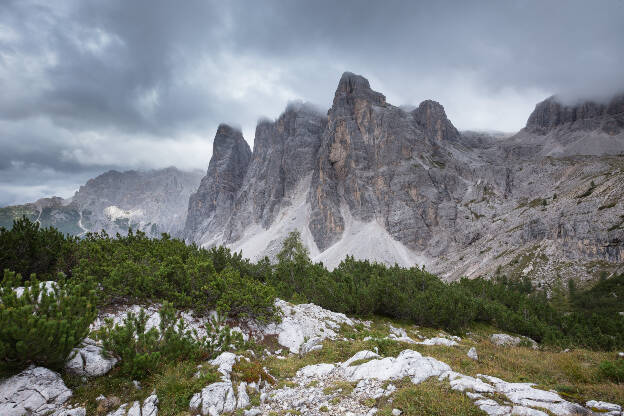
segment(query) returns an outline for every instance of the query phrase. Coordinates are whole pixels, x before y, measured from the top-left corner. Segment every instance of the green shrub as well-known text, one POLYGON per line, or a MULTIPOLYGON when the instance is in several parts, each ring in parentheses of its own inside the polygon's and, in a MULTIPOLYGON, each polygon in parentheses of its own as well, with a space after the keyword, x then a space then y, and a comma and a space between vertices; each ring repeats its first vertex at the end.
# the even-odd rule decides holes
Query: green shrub
POLYGON ((613 361, 604 361, 600 364, 599 369, 602 376, 608 379, 617 383, 624 383, 624 360, 620 360, 613 361))
POLYGON ((58 282, 50 285, 37 281, 34 275, 26 283, 20 296, 15 289, 21 284, 22 279, 19 274, 5 270, 4 277, 0 286, 0 361, 4 367, 22 368, 30 364, 40 365, 52 368, 61 368, 71 352, 88 334, 89 328, 96 315, 95 292, 88 282, 77 283, 59 276, 58 282))
POLYGON ((275 318, 275 312, 274 302, 276 295, 274 288, 257 281, 250 279, 246 279, 240 276, 239 272, 228 266, 203 288, 203 291, 214 297, 213 301, 219 314, 236 318, 248 318, 253 317, 262 322, 267 322, 275 318))
POLYGON ((186 329, 184 321, 176 317, 176 311, 170 303, 165 303, 159 312, 160 318, 159 327, 146 328, 148 317, 143 308, 136 314, 129 311, 122 325, 114 324, 111 319, 106 320, 105 324, 98 336, 102 341, 104 350, 109 354, 121 358, 120 369, 121 373, 141 380, 164 363, 179 360, 213 358, 220 351, 227 350, 232 344, 236 347, 242 347, 242 335, 237 332, 231 332, 229 327, 220 325, 214 321, 208 321, 207 330, 209 336, 200 339, 195 331, 186 329))
POLYGON ((44 280, 52 280, 56 278, 58 272, 62 272, 66 275, 70 275, 75 262, 76 241, 74 237, 65 236, 55 228, 40 228, 39 223, 30 221, 25 216, 18 220, 14 220, 11 230, 0 227, 0 271, 7 269, 14 271, 22 276, 25 281, 31 274, 35 274, 44 280))
POLYGON ((188 246, 181 240, 172 239, 165 234, 159 239, 150 239, 143 233, 130 230, 127 236, 110 237, 104 233, 87 235, 79 244, 79 263, 74 269, 74 276, 78 279, 95 278, 102 286, 102 303, 153 301, 167 301, 179 308, 191 308, 200 313, 216 309, 221 313, 231 317, 248 317, 266 321, 274 317, 275 311, 273 306, 276 294, 273 288, 263 283, 271 273, 265 261, 256 266, 241 258, 240 254, 233 254, 227 249, 198 249, 195 245, 188 246))

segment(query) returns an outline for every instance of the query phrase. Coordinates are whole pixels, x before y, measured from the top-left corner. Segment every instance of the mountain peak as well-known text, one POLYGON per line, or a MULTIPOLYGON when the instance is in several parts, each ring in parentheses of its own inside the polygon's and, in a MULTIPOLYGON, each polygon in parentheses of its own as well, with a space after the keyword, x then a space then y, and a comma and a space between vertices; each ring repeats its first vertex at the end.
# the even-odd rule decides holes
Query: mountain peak
POLYGON ((443 106, 438 102, 431 100, 425 100, 411 113, 418 124, 424 131, 427 136, 435 142, 439 142, 451 140, 458 138, 461 135, 447 117, 443 106))
POLYGON ((349 72, 344 72, 340 80, 337 88, 335 94, 333 105, 337 107, 344 105, 352 105, 355 99, 363 99, 377 105, 385 105, 385 96, 382 94, 371 89, 369 81, 365 77, 349 72))
POLYGON ((218 155, 228 151, 230 149, 235 149, 239 150, 243 153, 252 153, 240 130, 229 125, 221 123, 218 127, 213 144, 213 155, 218 155))

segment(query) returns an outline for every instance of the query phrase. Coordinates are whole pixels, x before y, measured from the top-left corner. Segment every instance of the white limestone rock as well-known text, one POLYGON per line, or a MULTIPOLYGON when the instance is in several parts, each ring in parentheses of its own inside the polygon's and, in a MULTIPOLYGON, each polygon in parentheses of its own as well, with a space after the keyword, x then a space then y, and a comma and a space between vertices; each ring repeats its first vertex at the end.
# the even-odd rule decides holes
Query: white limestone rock
POLYGON ((349 367, 352 363, 360 360, 377 358, 380 356, 376 353, 368 350, 362 350, 353 355, 353 356, 344 362, 339 365, 344 368, 349 367))
POLYGON ((404 377, 410 377, 413 383, 417 384, 433 376, 438 376, 451 369, 448 365, 433 358, 429 357, 423 357, 420 353, 410 350, 403 350, 396 358, 392 357, 388 357, 381 359, 375 359, 359 365, 347 367, 342 370, 346 379, 350 381, 356 381, 367 378, 373 378, 381 380, 400 379, 404 377))
POLYGON ((138 400, 131 403, 125 403, 121 405, 114 411, 107 414, 107 416, 157 416, 158 412, 158 400, 157 396, 154 392, 144 400, 142 404, 138 400))
POLYGON ((326 364, 320 363, 322 364, 318 364, 306 366, 297 371, 297 376, 301 377, 316 378, 326 376, 334 370, 336 366, 333 364, 326 364))
POLYGON ((478 377, 487 380, 493 385, 497 392, 507 397, 513 404, 533 408, 540 408, 545 409, 556 415, 581 414, 590 414, 588 410, 577 404, 569 402, 560 397, 556 392, 537 389, 533 387, 534 383, 509 383, 495 377, 484 375, 478 375, 478 377))
POLYGON ((390 326, 390 332, 391 332, 387 338, 396 341, 401 342, 412 343, 416 343, 413 339, 408 336, 406 331, 402 328, 397 328, 391 325, 390 326))
POLYGON ((248 407, 250 404, 250 399, 247 393, 247 383, 243 382, 241 382, 238 387, 237 394, 237 407, 238 409, 242 409, 248 407))
POLYGON ((477 351, 475 347, 473 347, 468 351, 467 356, 472 359, 478 361, 478 356, 477 351))
POLYGON ((217 416, 223 413, 232 412, 236 409, 237 402, 231 382, 222 381, 222 382, 213 383, 207 386, 200 392, 192 396, 190 403, 190 407, 191 411, 199 413, 204 416, 217 416))
MULTIPOLYGON (((300 354, 303 355, 316 350, 322 349, 322 346, 323 338, 319 337, 313 337, 304 343, 300 348, 300 354)), ((278 354, 277 350, 275 354, 278 354)))
POLYGON ((501 405, 494 400, 490 399, 478 399, 475 403, 479 408, 490 416, 498 416, 509 415, 512 409, 510 406, 501 405))
POLYGON ((118 361, 115 357, 105 357, 102 348, 95 343, 94 339, 86 338, 80 347, 74 349, 70 355, 71 359, 67 361, 65 367, 67 371, 80 376, 95 377, 101 376, 109 372, 118 361))
POLYGON ((64 409, 63 405, 72 395, 72 391, 67 388, 59 374, 43 367, 32 367, 14 376, 8 378, 0 382, 0 415, 13 416, 40 416, 51 414, 59 414, 69 409, 64 409))
POLYGON ((158 412, 158 399, 155 393, 149 396, 144 400, 141 412, 141 416, 157 416, 158 412))
POLYGON ((440 337, 434 337, 421 342, 417 342, 417 344, 424 345, 433 346, 437 345, 448 346, 454 346, 458 345, 457 341, 451 339, 440 337))
POLYGON ((478 393, 492 393, 495 391, 494 387, 477 378, 476 378, 452 371, 442 373, 438 380, 448 379, 452 389, 463 392, 470 391, 478 393))
POLYGON ((494 344, 500 346, 517 346, 524 342, 528 342, 534 347, 532 348, 537 348, 537 342, 527 337, 517 337, 506 334, 494 334, 490 336, 490 341, 494 344))
POLYGON ((86 416, 86 409, 82 407, 76 407, 78 408, 68 409, 62 409, 55 412, 50 415, 52 416, 86 416))
POLYGON ((621 412, 623 408, 619 405, 611 403, 600 401, 591 400, 586 403, 586 407, 593 410, 597 410, 601 412, 621 412))
POLYGON ((218 372, 222 374, 222 379, 225 381, 229 380, 233 365, 235 364, 238 359, 235 353, 227 352, 223 352, 216 358, 210 361, 209 363, 214 366, 218 367, 218 372))
MULTIPOLYGON (((264 335, 277 335, 279 344, 287 348, 293 353, 299 353, 302 346, 307 339, 320 338, 321 341, 328 338, 333 339, 337 337, 337 332, 342 324, 353 326, 355 322, 343 314, 329 311, 313 304, 303 304, 295 305, 276 298, 275 305, 282 315, 282 319, 280 323, 271 323, 267 325, 256 327, 264 335)), ((255 323, 249 323, 250 327, 254 327, 255 323)))
POLYGON ((522 406, 513 406, 511 414, 513 416, 548 416, 548 414, 539 410, 534 409, 522 406))

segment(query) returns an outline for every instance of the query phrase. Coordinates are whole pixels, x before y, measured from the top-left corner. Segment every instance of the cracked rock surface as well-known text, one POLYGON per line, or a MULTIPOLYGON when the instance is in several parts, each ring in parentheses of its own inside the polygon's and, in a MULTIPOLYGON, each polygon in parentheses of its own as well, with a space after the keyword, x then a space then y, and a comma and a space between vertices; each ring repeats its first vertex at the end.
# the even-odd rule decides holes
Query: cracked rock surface
POLYGON ((98 377, 108 373, 114 367, 118 360, 113 357, 105 357, 102 348, 95 343, 94 339, 86 338, 80 347, 76 348, 72 351, 73 357, 66 364, 66 370, 79 376, 98 377))
POLYGON ((144 400, 142 404, 138 401, 123 404, 116 410, 107 414, 107 416, 157 416, 158 412, 158 397, 153 393, 144 400))
POLYGON ((20 416, 24 415, 33 416, 85 416, 85 410, 81 408, 71 409, 64 407, 65 402, 72 396, 72 391, 66 386, 58 373, 42 367, 33 367, 0 382, 0 415, 7 416, 20 416))

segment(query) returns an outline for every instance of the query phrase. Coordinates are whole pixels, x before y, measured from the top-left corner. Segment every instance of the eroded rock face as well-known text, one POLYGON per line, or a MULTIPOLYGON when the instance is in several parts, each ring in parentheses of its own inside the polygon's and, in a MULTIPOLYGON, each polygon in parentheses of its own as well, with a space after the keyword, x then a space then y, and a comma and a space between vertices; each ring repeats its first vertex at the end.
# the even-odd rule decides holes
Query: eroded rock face
POLYGON ((619 134, 624 128, 624 95, 618 95, 606 103, 601 103, 589 101, 572 105, 565 105, 556 97, 551 97, 539 103, 529 118, 525 129, 540 134, 545 134, 560 127, 572 130, 583 130, 587 131, 600 130, 610 135, 619 134))
POLYGON ((75 416, 84 415, 84 409, 68 409, 63 406, 72 395, 72 391, 67 388, 59 374, 43 367, 32 367, 19 374, 0 381, 0 414, 8 416, 46 416, 51 414, 55 416, 75 416))
POLYGON ((266 120, 260 122, 256 128, 253 154, 242 186, 237 195, 233 213, 226 229, 226 242, 231 243, 241 238, 248 227, 255 224, 267 229, 272 225, 281 209, 290 204, 289 196, 297 192, 297 186, 305 178, 310 175, 314 168, 320 143, 321 135, 326 125, 326 117, 308 104, 291 103, 283 114, 274 122, 266 120))
MULTIPOLYGON (((274 122, 262 121, 257 126, 254 151, 244 180, 228 208, 189 221, 212 221, 214 232, 194 240, 203 245, 225 244, 251 258, 274 257, 288 231, 299 230, 314 259, 332 268, 347 254, 403 266, 426 265, 428 270, 451 280, 464 276, 494 275, 500 265, 502 274, 530 277, 547 283, 559 274, 587 279, 596 274, 594 259, 608 262, 612 270, 624 259, 624 210, 623 163, 624 137, 620 130, 622 98, 615 98, 609 105, 585 104, 569 109, 550 99, 539 105, 523 130, 514 136, 456 131, 441 105, 428 99, 411 111, 393 106, 361 76, 346 72, 341 78, 326 118, 303 105, 291 106, 274 122)), ((211 198, 207 192, 201 200, 211 198)))
POLYGON ((225 224, 232 210, 237 193, 241 187, 251 158, 251 151, 241 132, 227 125, 223 124, 218 127, 214 140, 212 157, 209 164, 207 175, 202 179, 197 191, 190 196, 188 204, 188 212, 184 230, 186 238, 191 241, 198 241, 211 238, 215 234, 222 233, 225 224))
POLYGON ((430 171, 430 166, 450 164, 449 154, 438 150, 438 142, 459 136, 457 132, 445 116, 442 106, 432 101, 425 102, 410 114, 385 102, 385 96, 372 90, 367 80, 360 76, 345 72, 336 91, 332 108, 328 111, 328 126, 323 135, 317 168, 313 176, 309 197, 311 210, 309 228, 319 249, 323 251, 340 238, 346 227, 343 210, 347 210, 354 219, 365 223, 377 221, 396 239, 410 247, 423 249, 432 236, 430 228, 453 218, 455 214, 450 208, 450 194, 461 192, 464 184, 458 180, 454 172, 430 171), (442 215, 438 215, 438 206, 447 211, 442 215), (440 189, 437 183, 445 183, 445 190, 440 189))

